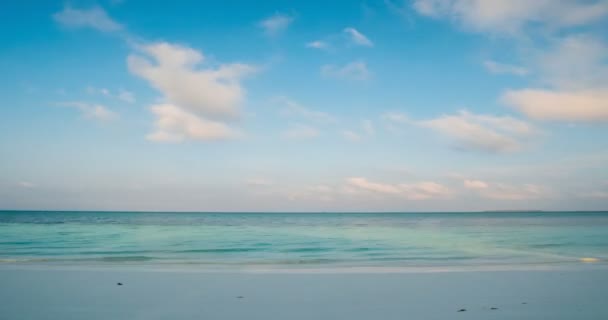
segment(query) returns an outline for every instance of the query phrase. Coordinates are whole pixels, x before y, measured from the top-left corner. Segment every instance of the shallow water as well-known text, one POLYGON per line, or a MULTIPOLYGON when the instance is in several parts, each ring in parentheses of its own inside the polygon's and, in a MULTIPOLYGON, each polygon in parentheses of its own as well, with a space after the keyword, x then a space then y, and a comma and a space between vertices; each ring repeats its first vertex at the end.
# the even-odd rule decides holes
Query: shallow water
POLYGON ((154 213, 132 212, 32 212, 2 211, 0 215, 0 262, 4 264, 25 263, 78 264, 122 264, 221 266, 293 266, 316 267, 339 266, 425 267, 553 265, 577 263, 590 263, 605 264, 608 259, 608 212, 415 213, 154 213))

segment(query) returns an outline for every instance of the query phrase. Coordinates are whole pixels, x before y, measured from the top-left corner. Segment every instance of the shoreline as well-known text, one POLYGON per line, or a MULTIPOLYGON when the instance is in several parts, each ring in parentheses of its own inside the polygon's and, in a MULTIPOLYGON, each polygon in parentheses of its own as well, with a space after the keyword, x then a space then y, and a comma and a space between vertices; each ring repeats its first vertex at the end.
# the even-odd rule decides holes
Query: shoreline
POLYGON ((169 263, 165 264, 119 263, 83 263, 79 264, 61 263, 24 263, 16 262, 0 263, 0 271, 5 270, 80 271, 110 271, 165 272, 188 273, 232 273, 255 274, 391 274, 448 273, 487 272, 530 272, 559 271, 563 272, 589 270, 608 271, 608 265, 604 260, 595 262, 543 263, 517 264, 456 265, 412 266, 399 265, 391 266, 367 265, 342 265, 338 264, 328 265, 313 264, 309 265, 241 264, 237 264, 169 263))

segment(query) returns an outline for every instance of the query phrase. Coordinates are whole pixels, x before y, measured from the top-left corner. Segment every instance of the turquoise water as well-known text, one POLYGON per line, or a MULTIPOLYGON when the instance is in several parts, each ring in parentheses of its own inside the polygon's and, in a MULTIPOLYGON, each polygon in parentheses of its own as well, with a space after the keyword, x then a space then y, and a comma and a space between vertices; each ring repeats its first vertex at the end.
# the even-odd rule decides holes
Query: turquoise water
POLYGON ((419 267, 436 266, 476 266, 551 265, 582 263, 581 259, 604 265, 608 259, 608 212, 567 212, 467 213, 151 213, 129 212, 26 212, 0 211, 0 263, 5 264, 125 264, 211 266, 298 266, 306 267, 345 266, 419 267))

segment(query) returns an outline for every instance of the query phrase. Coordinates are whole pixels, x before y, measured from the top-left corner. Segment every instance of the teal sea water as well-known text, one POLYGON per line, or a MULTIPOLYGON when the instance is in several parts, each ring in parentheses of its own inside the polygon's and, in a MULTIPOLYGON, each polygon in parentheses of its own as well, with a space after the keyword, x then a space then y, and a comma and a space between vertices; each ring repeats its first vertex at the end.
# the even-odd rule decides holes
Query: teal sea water
POLYGON ((370 267, 430 267, 552 265, 589 263, 606 264, 608 260, 608 212, 530 212, 448 213, 153 213, 131 212, 36 212, 0 211, 0 264, 10 264, 107 265, 118 264, 173 265, 201 267, 210 266, 328 267, 343 266, 370 267))

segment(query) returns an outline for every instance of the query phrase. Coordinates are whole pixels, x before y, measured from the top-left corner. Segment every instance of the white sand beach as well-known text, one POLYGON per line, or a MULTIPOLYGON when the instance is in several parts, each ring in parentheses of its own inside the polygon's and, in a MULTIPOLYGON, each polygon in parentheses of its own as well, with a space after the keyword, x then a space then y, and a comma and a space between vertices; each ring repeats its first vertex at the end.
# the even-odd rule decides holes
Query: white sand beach
POLYGON ((472 272, 402 273, 271 273, 163 271, 149 271, 107 268, 91 269, 19 268, 13 267, 0 268, 0 318, 8 320, 52 319, 113 319, 262 319, 266 320, 283 319, 400 319, 608 319, 606 300, 608 296, 608 270, 581 268, 577 270, 549 271, 494 271, 472 272))

